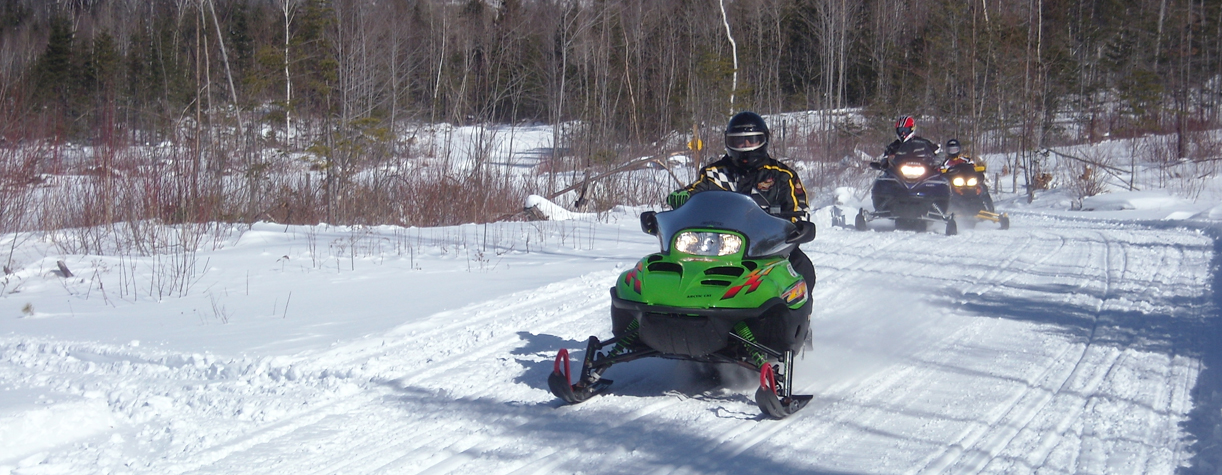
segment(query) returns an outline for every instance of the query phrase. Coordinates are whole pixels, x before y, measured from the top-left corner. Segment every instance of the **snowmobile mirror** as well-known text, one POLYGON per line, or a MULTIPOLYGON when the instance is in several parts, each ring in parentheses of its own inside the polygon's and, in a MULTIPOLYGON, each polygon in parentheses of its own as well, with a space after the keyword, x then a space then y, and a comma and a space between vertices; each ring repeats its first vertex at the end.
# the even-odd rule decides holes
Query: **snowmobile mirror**
POLYGON ((658 225, 655 211, 646 211, 640 215, 641 228, 644 233, 652 235, 657 235, 658 231, 658 225))
POLYGON ((807 221, 798 221, 795 223, 796 228, 785 241, 788 243, 797 243, 799 244, 813 241, 816 236, 816 227, 814 223, 807 221))

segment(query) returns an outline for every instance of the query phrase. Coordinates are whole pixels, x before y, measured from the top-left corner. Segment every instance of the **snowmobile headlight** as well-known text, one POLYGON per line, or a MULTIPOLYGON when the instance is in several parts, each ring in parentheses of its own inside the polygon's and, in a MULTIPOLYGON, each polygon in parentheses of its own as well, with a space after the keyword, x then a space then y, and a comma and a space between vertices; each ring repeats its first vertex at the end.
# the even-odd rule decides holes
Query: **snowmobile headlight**
POLYGON ((900 172, 905 178, 912 179, 920 178, 926 174, 926 167, 922 165, 912 164, 905 164, 900 167, 900 172))
POLYGON ((676 249, 684 253, 705 256, 723 256, 738 253, 742 246, 742 240, 738 235, 710 232, 689 232, 679 234, 675 242, 676 249))
POLYGON ((961 187, 966 185, 964 178, 960 176, 955 176, 952 181, 953 185, 957 187, 961 187))
POLYGON ((973 177, 971 177, 967 179, 967 186, 976 186, 978 182, 977 178, 973 177))

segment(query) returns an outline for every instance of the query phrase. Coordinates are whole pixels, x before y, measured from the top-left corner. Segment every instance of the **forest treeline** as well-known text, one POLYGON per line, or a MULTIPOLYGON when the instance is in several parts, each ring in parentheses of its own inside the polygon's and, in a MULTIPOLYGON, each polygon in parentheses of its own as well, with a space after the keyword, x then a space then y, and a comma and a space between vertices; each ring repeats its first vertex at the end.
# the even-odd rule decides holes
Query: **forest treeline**
POLYGON ((170 142, 187 148, 197 172, 262 174, 261 150, 308 151, 329 177, 320 195, 333 217, 333 187, 358 169, 403 155, 404 123, 582 123, 579 132, 556 137, 558 145, 582 155, 586 166, 615 163, 656 150, 668 138, 696 131, 714 137, 732 111, 750 109, 763 113, 860 107, 871 120, 864 126, 846 123, 815 133, 795 159, 836 162, 856 148, 875 154, 890 137, 890 120, 901 113, 920 117, 922 134, 936 139, 957 136, 976 152, 1015 151, 1015 169, 1038 165, 1023 153, 1052 145, 1158 133, 1174 134, 1173 158, 1199 156, 1193 135, 1218 125, 1222 75, 1222 0, 494 0, 2 0, 0 18, 0 136, 7 143, 31 139, 118 146, 170 142))

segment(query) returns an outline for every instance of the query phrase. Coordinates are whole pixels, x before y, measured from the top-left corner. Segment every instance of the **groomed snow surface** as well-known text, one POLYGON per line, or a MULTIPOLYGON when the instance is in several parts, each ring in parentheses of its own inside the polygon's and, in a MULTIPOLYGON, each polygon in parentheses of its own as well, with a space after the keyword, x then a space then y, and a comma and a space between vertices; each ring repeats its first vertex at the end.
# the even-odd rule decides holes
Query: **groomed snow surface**
POLYGON ((830 225, 830 207, 815 213, 820 236, 804 248, 818 267, 812 343, 797 362, 797 391, 816 396, 810 406, 785 421, 765 420, 752 400, 756 375, 655 358, 623 364, 605 374, 616 382, 609 393, 576 406, 562 406, 545 387, 556 350, 568 347, 579 361, 589 335, 610 336, 608 290, 618 274, 658 247, 656 238, 640 233, 636 208, 555 221, 418 229, 264 225, 226 230, 195 254, 146 258, 51 254, 39 240, 9 235, 0 244, 14 250, 15 273, 6 277, 0 299, 0 474, 269 474, 420 473, 425 474, 684 473, 1217 473, 1222 403, 1216 279, 1219 235, 1208 219, 1171 220, 1031 209, 1012 202, 1013 228, 1003 231, 987 221, 953 236, 892 230, 878 221, 865 233, 830 225), (56 268, 59 259, 76 275, 67 279, 56 268))

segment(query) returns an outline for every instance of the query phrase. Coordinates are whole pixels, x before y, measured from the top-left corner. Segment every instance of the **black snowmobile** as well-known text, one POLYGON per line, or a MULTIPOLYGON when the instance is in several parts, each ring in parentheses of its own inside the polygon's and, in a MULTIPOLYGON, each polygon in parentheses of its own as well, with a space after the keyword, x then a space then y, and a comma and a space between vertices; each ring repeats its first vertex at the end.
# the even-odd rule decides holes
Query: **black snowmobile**
POLYGON ((951 183, 950 210, 958 216, 968 216, 975 219, 968 221, 970 226, 978 220, 986 220, 999 223, 1002 230, 1009 229, 1010 220, 1007 214, 999 214, 995 210, 993 201, 985 184, 985 165, 979 165, 969 162, 962 162, 943 170, 943 176, 951 183))
POLYGON ((814 224, 803 220, 796 223, 767 213, 749 196, 730 192, 708 191, 696 194, 679 209, 660 213, 648 212, 641 215, 642 231, 660 237, 662 251, 642 258, 634 268, 623 273, 611 290, 611 322, 613 338, 603 341, 590 336, 579 374, 570 373, 568 349, 560 349, 548 382, 552 392, 567 403, 579 403, 607 389, 612 382, 601 375, 613 365, 647 357, 661 357, 707 363, 733 364, 759 371, 761 382, 755 396, 758 407, 769 416, 782 419, 805 406, 813 396, 792 394, 792 372, 794 355, 809 338, 811 306, 806 280, 789 264, 788 254, 800 244, 811 241, 816 234, 814 224))
POLYGON ((929 221, 945 222, 947 236, 957 234, 957 225, 949 207, 950 193, 950 183, 940 172, 936 164, 935 151, 923 142, 910 141, 902 144, 887 164, 871 163, 872 167, 883 170, 881 174, 874 182, 871 193, 875 211, 871 212, 861 208, 855 220, 855 229, 866 230, 867 222, 877 219, 894 219, 897 228, 924 231, 929 221))

